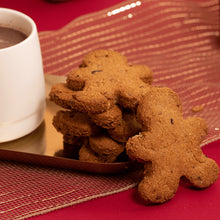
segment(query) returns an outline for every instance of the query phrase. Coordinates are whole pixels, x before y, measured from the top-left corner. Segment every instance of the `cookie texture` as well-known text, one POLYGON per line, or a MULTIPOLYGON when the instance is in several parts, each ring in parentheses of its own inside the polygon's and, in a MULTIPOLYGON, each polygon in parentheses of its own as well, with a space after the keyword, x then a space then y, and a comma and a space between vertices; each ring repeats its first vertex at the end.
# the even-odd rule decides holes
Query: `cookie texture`
POLYGON ((90 117, 93 122, 97 125, 103 128, 107 129, 111 129, 116 127, 119 126, 122 120, 122 110, 118 105, 114 105, 112 108, 102 113, 96 114, 89 114, 90 117))
POLYGON ((101 156, 94 151, 93 151, 89 145, 84 145, 80 148, 79 153, 79 160, 83 162, 100 163, 111 163, 115 162, 116 158, 115 156, 109 155, 101 155, 101 156))
POLYGON ((93 123, 91 121, 89 118, 89 116, 85 114, 80 112, 76 112, 70 111, 61 110, 57 112, 53 119, 53 124, 57 131, 63 134, 67 137, 68 136, 88 136, 96 134, 100 132, 100 128, 98 127, 93 123))
POLYGON ((49 94, 50 100, 65 109, 57 112, 53 119, 53 124, 57 131, 63 134, 63 156, 70 158, 76 158, 83 162, 106 163, 112 163, 120 161, 134 160, 144 165, 144 175, 138 186, 138 191, 147 203, 163 203, 173 198, 178 188, 180 179, 185 178, 194 186, 200 188, 207 188, 217 180, 219 173, 219 167, 215 161, 205 156, 200 147, 201 142, 208 132, 207 125, 203 119, 194 117, 184 118, 180 98, 175 92, 168 88, 151 86, 153 75, 150 69, 143 65, 130 65, 125 57, 118 52, 110 50, 96 50, 85 55, 80 66, 69 73, 66 78, 66 82, 53 85, 49 94))
POLYGON ((70 109, 74 111, 85 113, 91 112, 92 114, 101 113, 108 110, 113 105, 109 102, 111 101, 103 102, 103 97, 95 92, 90 91, 90 96, 92 97, 96 96, 94 100, 88 104, 88 101, 89 97, 85 94, 81 94, 81 100, 77 99, 77 92, 76 92, 69 88, 68 87, 66 83, 57 83, 59 84, 54 84, 51 89, 49 95, 51 100, 58 105, 66 109, 70 109), (88 100, 83 103, 83 99, 88 100))
POLYGON ((123 114, 122 119, 119 125, 114 128, 108 130, 109 135, 113 138, 111 139, 117 140, 115 141, 126 143, 128 139, 138 133, 141 129, 140 123, 137 121, 136 116, 134 112, 126 111, 124 111, 123 114))
MULTIPOLYGON (((146 65, 129 65, 126 58, 118 52, 111 50, 97 50, 89 53, 85 56, 80 67, 70 72, 67 76, 67 87, 73 91, 70 102, 73 102, 75 107, 90 113, 100 113, 108 110, 116 103, 125 108, 130 108, 134 109, 138 104, 138 102, 145 92, 149 90, 153 75, 151 70, 146 65)), ((54 95, 59 95, 54 91, 51 97, 53 100, 54 95)))
POLYGON ((63 142, 68 144, 70 145, 77 146, 81 146, 88 143, 88 139, 89 140, 87 136, 77 136, 63 135, 63 142))
POLYGON ((205 188, 211 185, 217 180, 219 173, 219 167, 215 161, 205 156, 200 148, 200 144, 203 138, 207 133, 207 126, 203 119, 199 118, 183 118, 181 103, 177 94, 169 88, 165 88, 153 87, 145 96, 141 101, 137 109, 137 115, 142 127, 142 131, 141 133, 130 138, 125 146, 129 157, 140 162, 146 163, 145 168, 145 176, 138 186, 138 190, 141 196, 149 203, 162 203, 171 199, 175 194, 178 188, 181 176, 186 178, 196 187, 201 188, 205 188))
POLYGON ((97 136, 90 136, 89 140, 89 144, 92 150, 101 156, 108 156, 115 157, 115 160, 117 156, 124 151, 125 147, 124 145, 115 141, 108 136, 106 135, 99 135, 97 136))
POLYGON ((82 150, 78 152, 80 160, 103 162, 115 162, 118 156, 125 152, 125 143, 129 137, 139 132, 140 127, 134 114, 138 105, 139 101, 146 92, 150 90, 153 77, 152 71, 145 65, 129 65, 126 57, 116 51, 110 50, 96 50, 85 55, 80 66, 69 72, 66 78, 66 82, 53 85, 50 91, 49 96, 52 101, 65 109, 57 112, 53 119, 53 124, 57 131, 63 134, 63 152, 67 155, 71 155, 71 150, 82 148, 82 150), (132 112, 132 116, 126 114, 127 109, 132 112), (90 140, 85 144, 84 140, 90 140))

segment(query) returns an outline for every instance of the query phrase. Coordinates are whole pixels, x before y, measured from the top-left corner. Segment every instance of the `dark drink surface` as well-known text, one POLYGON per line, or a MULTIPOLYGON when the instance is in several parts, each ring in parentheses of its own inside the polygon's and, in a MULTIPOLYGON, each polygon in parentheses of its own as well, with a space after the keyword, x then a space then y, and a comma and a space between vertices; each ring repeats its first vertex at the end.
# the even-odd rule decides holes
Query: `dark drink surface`
POLYGON ((0 49, 9 47, 19 43, 27 38, 27 36, 23 33, 22 32, 11 28, 5 27, 0 26, 0 49))

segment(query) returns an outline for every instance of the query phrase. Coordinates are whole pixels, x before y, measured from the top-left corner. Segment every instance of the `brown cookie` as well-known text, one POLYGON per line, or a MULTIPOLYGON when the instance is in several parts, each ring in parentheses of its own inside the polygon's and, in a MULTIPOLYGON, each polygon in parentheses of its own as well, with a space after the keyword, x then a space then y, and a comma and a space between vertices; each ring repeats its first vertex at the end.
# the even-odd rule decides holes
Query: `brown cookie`
POLYGON ((100 132, 100 128, 98 127, 93 123, 92 123, 87 114, 82 113, 78 112, 68 111, 61 110, 57 112, 53 119, 53 124, 57 131, 67 136, 88 136, 96 134, 100 132))
POLYGON ((79 160, 83 162, 87 162, 100 163, 111 163, 115 161, 116 159, 116 157, 115 156, 103 155, 101 156, 94 152, 89 146, 90 145, 84 145, 84 147, 83 145, 79 151, 79 160))
POLYGON ((63 142, 74 146, 81 146, 88 143, 89 140, 87 136, 75 136, 63 135, 63 142))
POLYGON ((109 102, 104 102, 102 101, 103 97, 95 92, 91 91, 89 95, 96 98, 88 105, 88 103, 82 101, 83 99, 87 100, 88 98, 85 94, 81 94, 81 100, 78 100, 77 97, 81 91, 77 92, 72 90, 68 88, 66 83, 59 83, 53 85, 49 94, 50 100, 62 107, 67 109, 71 109, 78 112, 85 112, 83 113, 92 112, 93 114, 100 113, 101 113, 109 109, 113 105, 109 102))
POLYGON ((215 182, 218 178, 219 172, 219 168, 216 162, 204 155, 200 147, 201 140, 207 133, 207 126, 203 119, 199 118, 183 118, 181 105, 177 94, 170 89, 166 88, 152 88, 140 102, 137 110, 139 119, 144 130, 139 134, 129 139, 126 146, 127 153, 129 157, 141 162, 147 162, 145 176, 138 186, 138 190, 141 196, 149 203, 162 203, 167 201, 173 197, 178 189, 180 178, 183 177, 187 178, 195 187, 202 188, 206 188, 215 182))
POLYGON ((87 143, 88 143, 88 137, 86 136, 77 136, 63 135, 63 142, 71 145, 77 146, 81 146, 87 143))
POLYGON ((115 141, 108 136, 106 135, 99 135, 97 136, 90 136, 89 139, 89 144, 92 150, 98 154, 98 155, 103 156, 108 156, 116 159, 116 157, 124 151, 125 147, 124 145, 115 141))
POLYGON ((79 151, 82 146, 86 144, 88 144, 88 137, 71 136, 65 135, 63 137, 63 147, 62 156, 66 158, 77 159, 79 159, 79 151))
POLYGON ((125 142, 129 139, 128 138, 136 134, 140 131, 141 127, 139 122, 137 121, 136 116, 133 112, 129 112, 125 111, 123 113, 123 117, 119 125, 116 127, 112 129, 108 129, 108 132, 112 139, 113 139, 119 142, 125 142))
MULTIPOLYGON (((126 58, 118 52, 109 50, 98 50, 89 53, 84 58, 81 67, 70 72, 67 77, 67 85, 70 89, 74 90, 70 102, 78 106, 75 108, 82 109, 83 106, 88 113, 100 113, 108 110, 116 103, 117 103, 125 108, 135 109, 140 99, 149 89, 152 81, 152 72, 147 66, 141 65, 129 65, 126 58)), ((58 95, 54 90, 52 94, 58 95)))
POLYGON ((105 112, 98 114, 90 114, 91 120, 97 125, 103 128, 107 129, 111 129, 116 127, 119 126, 122 120, 122 111, 119 107, 118 105, 113 105, 113 107, 105 112))

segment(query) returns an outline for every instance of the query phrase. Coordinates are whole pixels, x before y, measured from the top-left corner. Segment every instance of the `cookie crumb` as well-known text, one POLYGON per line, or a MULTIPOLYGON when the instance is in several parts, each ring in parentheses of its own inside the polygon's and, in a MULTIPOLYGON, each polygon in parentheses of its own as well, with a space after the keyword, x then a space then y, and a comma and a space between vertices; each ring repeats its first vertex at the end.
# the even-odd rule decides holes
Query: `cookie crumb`
POLYGON ((197 112, 202 111, 204 107, 202 105, 199 105, 195 106, 191 109, 193 112, 197 112))

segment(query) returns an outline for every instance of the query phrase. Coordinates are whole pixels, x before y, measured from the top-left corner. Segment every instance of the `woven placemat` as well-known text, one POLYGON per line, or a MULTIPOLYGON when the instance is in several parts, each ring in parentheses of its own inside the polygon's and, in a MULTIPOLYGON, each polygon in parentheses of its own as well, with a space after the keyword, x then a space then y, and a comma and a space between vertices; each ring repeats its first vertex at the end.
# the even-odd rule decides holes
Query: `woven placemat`
MULTIPOLYGON (((128 0, 108 9, 80 17, 58 30, 39 33, 42 50, 45 74, 65 75, 72 69, 77 67, 81 62, 83 56, 88 52, 95 49, 112 49, 117 50, 126 56, 131 64, 146 64, 154 71, 154 85, 168 86, 177 92, 182 100, 185 116, 199 116, 205 119, 209 127, 209 134, 202 144, 202 146, 220 138, 220 58, 218 0, 212 0, 203 2, 185 1, 148 0, 134 1, 128 0), (196 106, 202 106, 203 110, 195 113, 190 109, 196 106)), ((139 177, 131 173, 113 175, 96 175, 45 167, 31 166, 12 162, 0 161, 0 219, 21 219, 93 199, 126 190, 135 186, 139 177)))

